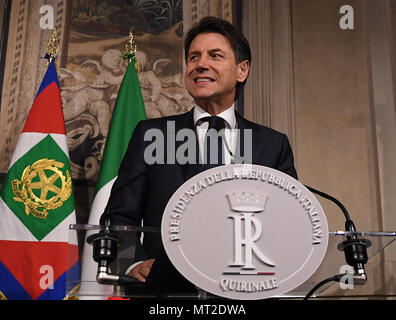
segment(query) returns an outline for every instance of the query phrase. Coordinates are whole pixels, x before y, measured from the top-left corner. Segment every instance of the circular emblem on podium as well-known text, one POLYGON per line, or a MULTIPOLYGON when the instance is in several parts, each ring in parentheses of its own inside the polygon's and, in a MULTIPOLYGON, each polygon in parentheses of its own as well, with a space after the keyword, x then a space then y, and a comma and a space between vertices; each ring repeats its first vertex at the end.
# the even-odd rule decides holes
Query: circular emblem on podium
POLYGON ((317 200, 307 188, 295 179, 279 171, 266 167, 255 165, 229 165, 214 168, 203 172, 190 179, 177 190, 168 203, 163 216, 161 229, 164 248, 171 261, 179 272, 192 283, 210 293, 227 298, 244 300, 263 299, 287 293, 300 285, 314 273, 321 263, 326 252, 328 241, 328 224, 322 208, 317 200))

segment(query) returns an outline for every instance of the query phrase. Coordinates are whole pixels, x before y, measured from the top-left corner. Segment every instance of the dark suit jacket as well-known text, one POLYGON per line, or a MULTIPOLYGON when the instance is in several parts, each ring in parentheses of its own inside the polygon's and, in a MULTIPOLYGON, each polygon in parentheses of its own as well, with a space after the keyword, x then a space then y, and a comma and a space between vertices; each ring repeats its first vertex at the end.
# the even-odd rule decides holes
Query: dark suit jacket
MULTIPOLYGON (((112 214, 112 223, 120 225, 135 225, 140 226, 142 219, 144 226, 155 227, 160 227, 164 209, 175 191, 190 178, 202 171, 202 166, 198 164, 161 164, 147 165, 144 160, 144 150, 152 141, 144 141, 144 134, 148 129, 157 128, 164 134, 166 143, 167 131, 167 121, 174 121, 176 134, 180 129, 188 128, 195 131, 193 116, 193 110, 183 114, 162 118, 141 121, 136 127, 121 165, 118 176, 114 184, 111 197, 108 205, 112 214)), ((273 168, 297 178, 292 151, 287 136, 267 127, 253 123, 245 119, 236 112, 236 117, 238 129, 252 129, 252 163, 273 168)), ((155 258, 161 250, 162 244, 160 233, 150 233, 144 235, 144 242, 142 246, 137 246, 136 257, 137 261, 155 258)), ((185 142, 176 142, 176 151, 178 146, 185 142)))

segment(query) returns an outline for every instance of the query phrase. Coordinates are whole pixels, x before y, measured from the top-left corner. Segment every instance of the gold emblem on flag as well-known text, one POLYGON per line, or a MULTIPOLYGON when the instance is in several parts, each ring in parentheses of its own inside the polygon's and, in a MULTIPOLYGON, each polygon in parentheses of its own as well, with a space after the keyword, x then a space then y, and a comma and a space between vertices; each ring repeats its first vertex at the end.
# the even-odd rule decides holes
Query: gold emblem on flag
POLYGON ((30 212, 34 217, 44 219, 47 217, 49 210, 53 210, 62 206, 64 202, 70 197, 72 190, 72 181, 69 171, 66 170, 66 178, 60 169, 64 167, 63 163, 47 159, 41 159, 24 169, 21 180, 16 179, 12 181, 12 189, 15 196, 13 200, 24 203, 25 207, 25 214, 29 216, 30 212))

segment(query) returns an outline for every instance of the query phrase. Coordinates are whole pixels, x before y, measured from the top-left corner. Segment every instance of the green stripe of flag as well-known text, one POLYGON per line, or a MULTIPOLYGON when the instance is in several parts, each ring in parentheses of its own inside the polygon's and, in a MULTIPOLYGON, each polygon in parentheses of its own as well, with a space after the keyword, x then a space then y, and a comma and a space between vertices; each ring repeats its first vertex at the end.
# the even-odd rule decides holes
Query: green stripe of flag
POLYGON ((96 192, 111 180, 117 176, 120 165, 128 146, 129 141, 132 135, 134 129, 139 121, 146 119, 146 114, 143 99, 137 74, 134 63, 130 62, 121 85, 115 105, 103 156, 102 165, 99 175, 96 188, 96 192))
POLYGON ((69 190, 69 195, 61 196, 65 189, 71 189, 71 172, 68 157, 61 149, 49 134, 33 147, 20 158, 15 163, 9 170, 4 182, 0 195, 3 200, 13 212, 40 242, 47 235, 74 210, 74 200, 73 193, 69 190), (28 204, 31 203, 32 208, 35 208, 38 212, 42 213, 44 208, 49 204, 49 199, 58 199, 58 206, 48 211, 48 216, 44 219, 35 217, 29 209, 28 204), (45 168, 35 169, 33 165, 43 160, 49 162, 45 168), (70 180, 70 185, 66 186, 67 180, 70 180), (20 198, 16 195, 21 192, 20 198), (21 181, 24 176, 26 181, 21 181), (54 167, 54 163, 60 164, 54 167), (23 199, 25 195, 27 199, 23 199))

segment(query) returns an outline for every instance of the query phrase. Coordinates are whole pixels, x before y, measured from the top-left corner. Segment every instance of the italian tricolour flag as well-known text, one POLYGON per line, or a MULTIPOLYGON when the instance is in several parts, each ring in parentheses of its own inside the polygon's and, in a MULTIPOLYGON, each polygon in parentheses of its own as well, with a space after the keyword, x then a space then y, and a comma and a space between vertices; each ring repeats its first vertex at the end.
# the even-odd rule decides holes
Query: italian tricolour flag
POLYGON ((69 225, 75 223, 74 200, 67 142, 59 85, 54 58, 48 67, 17 143, 0 195, 0 299, 62 299, 66 297, 66 279, 75 279, 79 273, 77 236, 69 231, 69 225))
MULTIPOLYGON (((134 129, 139 121, 146 119, 146 113, 137 72, 135 65, 135 56, 129 64, 120 87, 112 116, 110 127, 104 150, 103 159, 96 187, 96 191, 89 218, 88 223, 94 225, 98 225, 100 218, 106 207, 111 191, 113 185, 118 175, 118 171, 126 151, 134 129)), ((80 295, 80 299, 105 299, 113 294, 113 286, 107 285, 101 285, 96 282, 97 264, 92 257, 92 246, 85 244, 82 256, 82 269, 80 295)))

